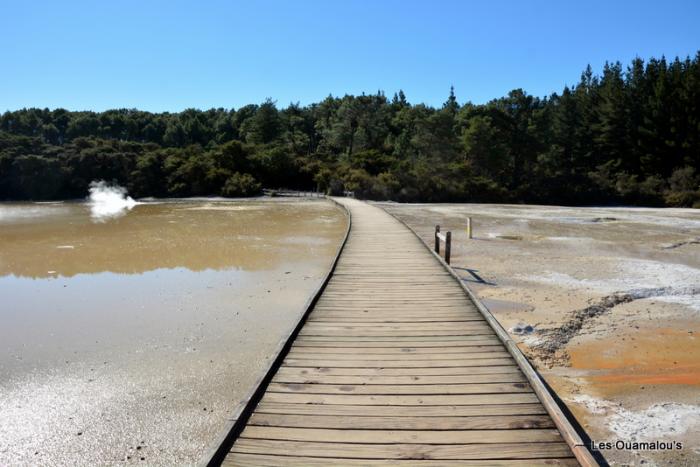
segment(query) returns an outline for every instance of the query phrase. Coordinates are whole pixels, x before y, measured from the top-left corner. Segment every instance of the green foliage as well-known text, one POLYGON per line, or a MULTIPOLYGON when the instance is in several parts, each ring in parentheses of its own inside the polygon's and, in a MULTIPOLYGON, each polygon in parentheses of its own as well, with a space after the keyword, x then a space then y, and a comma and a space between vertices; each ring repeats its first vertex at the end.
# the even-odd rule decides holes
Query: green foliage
POLYGON ((669 188, 665 191, 664 196, 665 203, 670 206, 688 206, 697 207, 697 204, 700 204, 700 176, 696 174, 696 170, 692 167, 688 166, 674 170, 669 180, 669 188))
POLYGON ((153 113, 130 109, 115 109, 100 113, 42 109, 22 109, 0 115, 0 199, 51 199, 84 197, 90 182, 101 178, 127 186, 133 196, 256 196, 262 187, 314 190, 337 194, 352 190, 358 197, 401 201, 530 202, 565 204, 615 203, 698 207, 700 199, 700 53, 691 59, 635 59, 626 69, 619 63, 606 64, 601 76, 595 76, 588 66, 577 84, 545 98, 533 97, 519 89, 483 105, 459 104, 453 88, 440 108, 410 104, 401 90, 389 101, 381 91, 370 95, 331 97, 305 107, 295 103, 279 110, 273 100, 236 109, 185 110, 179 113, 153 113))
POLYGON ((62 168, 57 160, 35 155, 25 155, 14 158, 10 166, 8 171, 9 185, 9 190, 19 193, 20 197, 28 199, 49 199, 53 197, 61 191, 63 179, 61 172, 62 168))
POLYGON ((221 193, 222 196, 231 197, 246 197, 258 195, 261 190, 261 184, 257 182, 253 176, 247 173, 242 174, 238 172, 229 177, 226 181, 222 188, 221 193))

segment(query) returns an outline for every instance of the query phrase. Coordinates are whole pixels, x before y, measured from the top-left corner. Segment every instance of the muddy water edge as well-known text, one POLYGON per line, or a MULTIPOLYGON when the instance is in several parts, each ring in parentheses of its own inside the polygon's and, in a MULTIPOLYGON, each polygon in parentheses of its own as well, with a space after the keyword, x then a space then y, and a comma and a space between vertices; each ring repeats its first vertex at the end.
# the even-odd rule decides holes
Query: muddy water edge
POLYGON ((452 231, 452 265, 465 282, 476 291, 595 441, 681 442, 682 449, 635 448, 626 446, 600 451, 612 464, 700 465, 700 209, 572 208, 549 206, 460 204, 433 205, 378 203, 382 207, 410 224, 430 245, 436 224, 444 231, 452 231), (473 217, 473 239, 466 238, 466 217, 473 217))
POLYGON ((228 414, 256 381, 281 338, 296 324, 305 302, 326 273, 345 232, 348 220, 340 209, 326 200, 196 200, 141 203, 117 215, 96 218, 86 203, 0 203, 0 465, 86 465, 123 464, 178 465, 195 463, 223 429, 228 414))

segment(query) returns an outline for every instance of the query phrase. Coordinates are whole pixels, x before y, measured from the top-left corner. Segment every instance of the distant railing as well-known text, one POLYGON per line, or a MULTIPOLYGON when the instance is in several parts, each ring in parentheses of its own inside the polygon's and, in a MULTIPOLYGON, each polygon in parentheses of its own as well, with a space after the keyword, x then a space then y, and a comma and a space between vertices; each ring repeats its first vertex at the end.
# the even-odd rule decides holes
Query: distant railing
POLYGON ((285 189, 279 188, 281 189, 263 189, 264 196, 277 197, 313 197, 315 198, 324 196, 324 194, 320 192, 308 191, 302 191, 285 189))
POLYGON ((445 244, 445 262, 450 265, 451 247, 451 232, 449 231, 445 232, 444 234, 440 232, 440 226, 436 224, 435 229, 435 243, 434 250, 439 256, 440 252, 440 241, 443 241, 445 244))

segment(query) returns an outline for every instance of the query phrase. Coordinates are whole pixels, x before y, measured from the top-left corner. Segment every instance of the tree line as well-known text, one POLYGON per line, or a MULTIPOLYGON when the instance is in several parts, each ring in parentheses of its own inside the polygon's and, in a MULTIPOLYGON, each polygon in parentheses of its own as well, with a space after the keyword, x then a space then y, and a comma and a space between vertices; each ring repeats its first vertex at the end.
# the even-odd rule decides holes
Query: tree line
POLYGON ((586 67, 577 84, 541 99, 518 89, 482 105, 459 104, 452 89, 441 107, 409 103, 402 90, 388 99, 382 91, 369 95, 331 97, 305 107, 295 103, 280 109, 273 100, 236 109, 185 110, 179 113, 152 113, 128 108, 102 112, 55 110, 33 108, 5 112, 0 118, 0 199, 48 200, 85 197, 90 181, 102 179, 125 186, 135 197, 202 196, 255 196, 265 187, 319 190, 333 194, 350 191, 363 198, 431 202, 517 202, 563 204, 617 204, 700 207, 700 51, 692 58, 634 60, 624 69, 621 63, 607 63, 599 76, 586 67))

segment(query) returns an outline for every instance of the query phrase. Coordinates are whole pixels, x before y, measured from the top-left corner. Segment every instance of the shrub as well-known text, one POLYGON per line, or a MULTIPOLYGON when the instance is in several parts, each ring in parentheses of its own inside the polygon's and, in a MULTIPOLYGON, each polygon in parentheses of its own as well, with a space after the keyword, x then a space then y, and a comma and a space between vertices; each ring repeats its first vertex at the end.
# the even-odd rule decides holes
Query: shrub
POLYGON ((237 172, 230 176, 226 181, 221 191, 221 195, 228 197, 245 197, 254 196, 260 193, 261 186, 253 176, 247 173, 242 173, 237 172))

